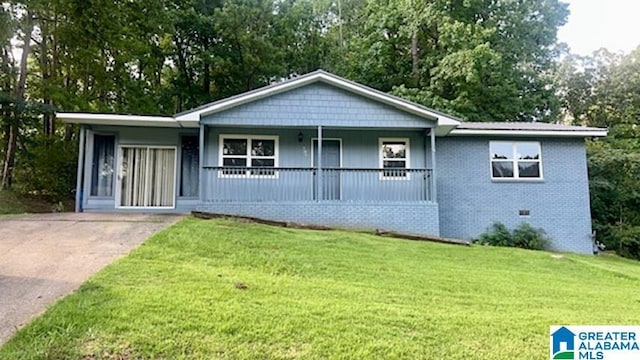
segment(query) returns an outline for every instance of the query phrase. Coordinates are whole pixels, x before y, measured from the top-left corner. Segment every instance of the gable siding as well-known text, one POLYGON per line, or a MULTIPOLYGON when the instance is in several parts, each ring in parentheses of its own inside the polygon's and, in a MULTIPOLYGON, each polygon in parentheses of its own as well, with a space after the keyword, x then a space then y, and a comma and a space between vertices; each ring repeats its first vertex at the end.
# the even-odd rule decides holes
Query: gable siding
POLYGON ((584 139, 530 139, 483 137, 452 137, 439 139, 436 143, 437 153, 437 174, 438 200, 440 207, 441 236, 465 239, 477 237, 496 221, 504 223, 511 230, 526 221, 535 227, 543 228, 553 240, 552 250, 592 253, 590 206, 584 139), (541 145, 544 180, 529 182, 499 182, 491 180, 489 146, 490 140, 540 141, 541 145), (530 216, 522 217, 518 214, 521 209, 530 210, 530 216))
POLYGON ((329 85, 316 83, 275 95, 233 108, 228 110, 202 117, 202 123, 209 125, 236 126, 272 126, 295 127, 324 126, 357 127, 416 128, 425 128, 435 126, 435 122, 404 112, 393 107, 386 105, 329 85))

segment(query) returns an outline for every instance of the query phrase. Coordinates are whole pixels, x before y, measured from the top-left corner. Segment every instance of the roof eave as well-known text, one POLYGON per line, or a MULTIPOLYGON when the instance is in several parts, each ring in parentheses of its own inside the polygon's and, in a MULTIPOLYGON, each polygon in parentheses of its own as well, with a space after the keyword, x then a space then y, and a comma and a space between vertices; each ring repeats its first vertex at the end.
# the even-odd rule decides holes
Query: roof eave
POLYGON ((176 128, 187 127, 199 127, 197 122, 182 121, 180 122, 172 117, 132 115, 110 114, 76 113, 57 113, 56 118, 61 120, 66 123, 75 124, 95 125, 114 126, 154 127, 176 128))
POLYGON ((514 136, 533 137, 537 136, 552 137, 607 137, 607 130, 604 129, 600 130, 498 130, 462 129, 454 129, 448 134, 451 136, 475 136, 479 135, 496 136, 514 136))

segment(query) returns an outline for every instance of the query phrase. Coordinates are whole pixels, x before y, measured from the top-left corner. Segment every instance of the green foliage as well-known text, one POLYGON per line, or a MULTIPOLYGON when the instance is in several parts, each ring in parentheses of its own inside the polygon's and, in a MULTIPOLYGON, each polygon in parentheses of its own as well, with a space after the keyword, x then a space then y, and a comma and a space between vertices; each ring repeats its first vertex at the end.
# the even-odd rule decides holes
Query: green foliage
POLYGON ((566 116, 575 123, 609 128, 608 138, 587 142, 588 167, 589 171, 593 227, 596 231, 597 239, 611 249, 625 256, 640 258, 634 244, 637 230, 640 225, 640 127, 638 127, 638 116, 640 108, 640 47, 628 55, 614 54, 602 50, 589 57, 568 57, 559 69, 559 83, 562 89, 562 98, 566 111, 566 116))
POLYGON ((617 252, 622 256, 634 259, 640 259, 640 226, 620 226, 615 228, 613 234, 613 238, 619 242, 618 245, 617 252))
POLYGON ((548 351, 550 323, 634 324, 640 322, 637 295, 640 284, 640 265, 614 256, 599 257, 565 254, 560 257, 518 249, 457 246, 383 238, 367 234, 338 231, 297 230, 233 221, 187 219, 153 237, 126 257, 106 268, 21 330, 0 349, 1 359, 421 359, 539 359, 548 351), (602 304, 616 304, 603 311, 602 304))
POLYGON ((478 238, 473 240, 474 243, 485 245, 508 247, 514 247, 526 249, 543 250, 549 245, 550 241, 543 229, 534 228, 529 223, 522 223, 511 232, 503 223, 496 222, 485 232, 481 234, 478 238))
POLYGON ((551 75, 557 50, 556 45, 556 33, 559 26, 563 25, 568 14, 567 5, 555 0, 539 1, 456 1, 440 0, 424 2, 406 0, 392 1, 369 0, 358 10, 353 22, 346 25, 357 29, 348 40, 348 49, 344 57, 349 60, 338 71, 355 80, 440 110, 459 115, 471 121, 546 121, 555 120, 559 105, 551 75))
POLYGON ((27 150, 21 153, 18 160, 21 165, 16 172, 16 180, 19 184, 18 190, 24 193, 34 193, 45 196, 52 202, 57 203, 63 200, 67 200, 73 197, 73 191, 76 186, 77 152, 77 142, 69 141, 55 137, 47 137, 41 136, 36 138, 27 150))
POLYGON ((478 238, 473 240, 473 242, 483 245, 487 245, 509 247, 514 247, 513 238, 511 233, 509 229, 503 224, 499 222, 496 222, 485 232, 481 234, 478 238))

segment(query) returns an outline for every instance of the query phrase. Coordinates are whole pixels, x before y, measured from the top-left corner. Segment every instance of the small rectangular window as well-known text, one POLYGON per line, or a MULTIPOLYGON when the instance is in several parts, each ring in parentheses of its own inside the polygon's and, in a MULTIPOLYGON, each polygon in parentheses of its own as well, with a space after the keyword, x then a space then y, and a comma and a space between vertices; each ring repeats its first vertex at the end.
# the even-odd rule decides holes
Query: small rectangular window
POLYGON ((223 175, 272 177, 277 174, 272 168, 277 167, 278 145, 278 137, 274 136, 266 136, 220 135, 220 166, 225 167, 222 171, 223 175))
POLYGON ((196 135, 189 135, 181 137, 181 146, 180 191, 179 195, 185 197, 194 197, 198 196, 199 176, 199 137, 196 135))
POLYGON ((491 173, 492 179, 542 179, 542 170, 541 147, 539 142, 520 142, 498 141, 492 141, 490 144, 490 151, 491 173))
POLYGON ((405 138, 398 139, 382 138, 379 141, 379 146, 380 166, 383 170, 381 176, 384 179, 403 179, 408 178, 408 172, 405 170, 410 168, 409 147, 409 139, 405 138))
POLYGON ((94 134, 92 167, 91 187, 90 196, 113 197, 114 166, 115 142, 115 135, 104 135, 94 134))

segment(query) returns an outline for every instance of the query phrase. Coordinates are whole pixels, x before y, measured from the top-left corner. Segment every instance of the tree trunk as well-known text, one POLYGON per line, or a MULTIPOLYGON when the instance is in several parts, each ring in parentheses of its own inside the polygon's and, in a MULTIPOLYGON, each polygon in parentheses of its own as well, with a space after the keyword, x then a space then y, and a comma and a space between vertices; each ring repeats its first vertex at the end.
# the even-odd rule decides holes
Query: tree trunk
POLYGON ((411 44, 412 67, 412 82, 414 87, 418 87, 420 78, 419 71, 419 55, 420 57, 418 46, 418 40, 417 35, 415 32, 412 37, 411 44))
POLYGON ((15 163, 15 159, 17 139, 17 124, 9 124, 5 130, 6 131, 5 135, 6 143, 5 150, 6 148, 5 156, 5 160, 3 170, 2 185, 2 189, 6 190, 11 188, 13 183, 13 170, 15 163))
POLYGON ((26 25, 24 35, 24 41, 20 63, 20 70, 18 82, 15 91, 15 103, 13 111, 13 116, 9 123, 7 131, 8 132, 4 164, 2 174, 2 189, 10 189, 13 183, 13 171, 15 163, 17 137, 24 104, 27 73, 27 62, 31 48, 30 44, 33 28, 33 15, 30 11, 26 11, 25 18, 26 25))

